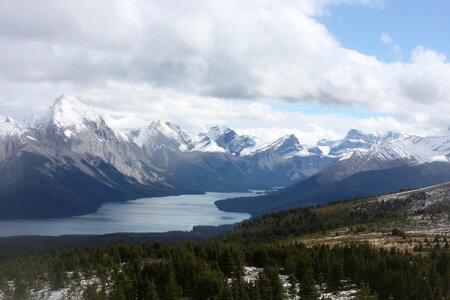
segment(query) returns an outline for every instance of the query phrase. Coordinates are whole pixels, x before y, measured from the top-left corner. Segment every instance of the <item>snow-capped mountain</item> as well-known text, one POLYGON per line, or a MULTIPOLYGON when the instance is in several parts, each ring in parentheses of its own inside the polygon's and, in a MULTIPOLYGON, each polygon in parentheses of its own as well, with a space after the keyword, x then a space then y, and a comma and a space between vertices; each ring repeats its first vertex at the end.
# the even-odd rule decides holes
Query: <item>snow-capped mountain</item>
POLYGON ((9 117, 0 117, 0 138, 15 137, 19 137, 23 136, 26 132, 26 128, 25 128, 19 124, 13 119, 9 117))
MULTIPOLYGON (((396 167, 403 165, 417 165, 434 162, 450 162, 450 131, 446 130, 436 135, 423 137, 402 134, 389 132, 385 134, 375 135, 359 139, 354 145, 357 147, 347 147, 347 151, 343 152, 337 161, 321 172, 320 181, 324 183, 343 179, 347 177, 360 172, 385 169, 396 167)), ((344 142, 339 145, 347 143, 344 138, 344 142)))
POLYGON ((210 129, 206 135, 212 139, 218 146, 222 148, 227 152, 237 156, 241 156, 248 155, 253 152, 257 150, 257 146, 258 144, 255 138, 245 135, 239 135, 233 130, 228 127, 222 126, 215 126, 210 129))
POLYGON ((22 147, 27 139, 32 139, 32 137, 27 134, 27 129, 20 125, 15 122, 12 118, 7 117, 0 119, 0 162, 4 160, 8 157, 12 155, 19 149, 22 147))
POLYGON ((422 137, 398 134, 394 136, 390 135, 389 138, 383 138, 369 148, 366 152, 361 153, 359 154, 369 160, 377 159, 381 161, 404 160, 411 164, 418 164, 437 161, 446 162, 450 162, 450 131, 446 130, 438 134, 426 137, 422 137))
POLYGON ((132 140, 138 145, 145 148, 149 152, 153 151, 159 148, 164 147, 175 151, 188 152, 215 152, 228 153, 238 157, 242 157, 251 156, 261 152, 270 151, 274 151, 279 155, 286 158, 296 155, 298 156, 317 155, 314 149, 301 144, 295 135, 286 135, 274 141, 268 141, 258 137, 245 135, 240 135, 230 128, 223 126, 213 126, 206 132, 191 134, 181 128, 177 125, 169 122, 159 121, 151 123, 148 127, 136 131, 132 140))
POLYGON ((217 144, 214 140, 205 133, 199 133, 197 134, 192 136, 193 146, 192 151, 208 152, 212 152, 221 153, 226 152, 226 150, 219 146, 217 144))
POLYGON ((60 96, 49 109, 45 116, 36 122, 35 128, 45 137, 56 143, 61 147, 68 148, 75 153, 86 154, 99 158, 112 165, 121 172, 126 175, 134 178, 142 183, 149 181, 159 181, 160 179, 156 173, 143 171, 146 164, 149 164, 148 159, 142 154, 140 150, 135 144, 131 143, 121 134, 115 131, 107 125, 104 119, 92 109, 73 97, 60 96))
POLYGON ((22 218, 68 216, 95 211, 103 202, 126 200, 146 196, 178 193, 179 189, 175 188, 170 174, 155 167, 150 160, 143 152, 141 148, 110 128, 101 116, 75 98, 62 96, 55 101, 46 114, 31 126, 17 124, 12 119, 7 119, 0 123, 0 218, 22 218))
POLYGON ((74 97, 62 95, 58 98, 55 101, 48 111, 46 115, 37 121, 35 125, 39 129, 48 131, 51 130, 60 130, 68 139, 84 130, 88 130, 94 127, 106 127, 106 124, 101 116, 74 97))
POLYGON ((175 124, 159 120, 158 122, 153 122, 146 128, 139 130, 139 134, 132 140, 137 144, 145 148, 147 152, 151 152, 161 147, 166 147, 172 150, 186 152, 192 151, 211 152, 224 152, 224 150, 215 143, 210 137, 203 133, 192 135, 188 133, 175 124))
POLYGON ((376 135, 374 134, 368 134, 356 129, 351 129, 343 139, 337 141, 321 140, 316 144, 321 151, 325 155, 336 157, 345 157, 350 154, 356 151, 361 152, 367 151, 375 144, 381 141, 397 137, 397 133, 390 132, 376 135))
POLYGON ((165 146, 175 150, 185 151, 189 151, 193 149, 192 140, 190 136, 183 130, 178 126, 169 122, 157 121, 159 122, 152 122, 141 134, 138 138, 138 142, 140 140, 142 144, 155 149, 162 146, 165 146))
MULTIPOLYGON (((218 169, 217 161, 230 163, 236 171, 250 174, 256 178, 263 174, 266 178, 262 184, 277 177, 277 182, 283 185, 288 184, 292 181, 305 178, 315 173, 331 163, 333 159, 325 157, 320 153, 316 152, 317 148, 311 148, 301 144, 296 135, 287 135, 271 142, 266 141, 260 138, 246 135, 240 135, 230 128, 223 126, 215 126, 205 133, 189 134, 174 123, 158 121, 152 123, 146 128, 139 130, 133 141, 142 146, 143 149, 159 167, 170 170, 176 176, 179 169, 187 170, 201 166, 205 170, 210 169, 213 164, 218 169), (179 163, 174 166, 174 161, 179 163)), ((218 179, 223 175, 217 174, 218 179)))
POLYGON ((311 153, 305 150, 305 146, 301 145, 298 139, 295 135, 291 134, 292 135, 287 135, 280 138, 263 148, 254 152, 259 152, 272 151, 278 155, 284 158, 288 158, 294 156, 301 156, 316 155, 313 153, 311 153))
POLYGON ((214 126, 207 132, 202 132, 191 134, 184 130, 179 126, 170 122, 160 120, 152 123, 147 127, 135 131, 132 139, 137 145, 145 147, 147 151, 153 151, 158 148, 165 147, 176 151, 189 152, 212 152, 229 153, 238 156, 244 156, 249 155, 257 151, 268 143, 259 138, 245 135, 239 135, 233 130, 227 127, 221 126, 214 126))

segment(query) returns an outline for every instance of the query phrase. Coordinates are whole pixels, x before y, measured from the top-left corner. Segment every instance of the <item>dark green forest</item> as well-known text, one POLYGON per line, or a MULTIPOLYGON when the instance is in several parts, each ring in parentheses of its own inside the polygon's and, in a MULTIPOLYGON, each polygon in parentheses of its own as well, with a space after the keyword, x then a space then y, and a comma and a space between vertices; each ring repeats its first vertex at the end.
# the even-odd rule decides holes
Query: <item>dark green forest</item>
POLYGON ((450 295, 450 253, 445 250, 434 250, 427 256, 420 256, 392 251, 376 250, 365 244, 336 247, 320 246, 308 248, 301 244, 236 243, 214 240, 197 244, 191 243, 175 246, 154 243, 150 245, 122 245, 21 256, 3 254, 0 259, 0 288, 6 291, 6 299, 29 299, 27 287, 38 289, 47 281, 53 290, 67 286, 72 281, 95 277, 99 279, 98 283, 90 286, 84 291, 84 299, 284 299, 285 292, 279 279, 279 273, 288 275, 294 287, 287 292, 298 294, 303 299, 317 299, 318 293, 317 285, 326 286, 325 290, 334 291, 339 290, 347 282, 351 282, 360 288, 361 299, 434 299, 447 299, 450 295), (254 283, 246 283, 242 277, 243 264, 264 268, 254 283), (8 291, 7 284, 8 280, 13 280, 17 283, 15 291, 8 291), (300 288, 295 290, 298 282, 300 288))

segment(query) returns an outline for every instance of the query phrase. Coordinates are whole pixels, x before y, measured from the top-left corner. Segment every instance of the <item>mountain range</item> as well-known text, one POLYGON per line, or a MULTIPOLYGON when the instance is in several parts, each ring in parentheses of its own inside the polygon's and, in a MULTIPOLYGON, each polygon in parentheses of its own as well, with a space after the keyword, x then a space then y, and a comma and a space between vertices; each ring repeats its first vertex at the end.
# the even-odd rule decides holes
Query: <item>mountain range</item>
POLYGON ((103 117, 74 97, 62 96, 55 101, 46 114, 31 122, 17 122, 10 118, 0 118, 0 219, 64 217, 93 212, 103 203, 109 201, 122 201, 143 197, 214 191, 231 191, 289 186, 289 187, 262 197, 264 200, 239 200, 220 202, 219 207, 223 209, 258 213, 314 203, 321 203, 349 196, 360 196, 364 194, 346 187, 354 186, 369 193, 377 193, 391 189, 438 183, 450 179, 450 130, 427 138, 391 132, 380 134, 369 134, 353 129, 343 138, 337 141, 321 140, 315 145, 303 145, 295 135, 286 135, 274 141, 247 135, 241 135, 226 126, 213 126, 206 132, 191 134, 174 123, 163 121, 151 122, 148 126, 125 133, 112 130, 103 117), (370 178, 389 178, 394 175, 396 184, 390 181, 379 184, 370 178), (345 192, 337 193, 336 188, 345 192))

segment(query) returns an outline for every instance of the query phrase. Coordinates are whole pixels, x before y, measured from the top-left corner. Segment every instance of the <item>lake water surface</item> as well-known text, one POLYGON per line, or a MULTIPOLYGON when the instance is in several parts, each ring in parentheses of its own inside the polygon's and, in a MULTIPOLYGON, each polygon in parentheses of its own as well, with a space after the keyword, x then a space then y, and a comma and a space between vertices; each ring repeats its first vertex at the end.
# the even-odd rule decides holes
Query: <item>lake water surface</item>
POLYGON ((207 193, 200 195, 186 195, 162 197, 145 198, 124 202, 117 202, 105 203, 96 213, 76 217, 57 219, 0 221, 0 236, 33 235, 53 235, 51 236, 70 234, 102 234, 118 232, 161 232, 178 230, 185 231, 191 230, 194 225, 213 225, 230 224, 242 221, 250 217, 250 214, 221 212, 213 203, 217 200, 236 197, 255 196, 251 193, 207 193))

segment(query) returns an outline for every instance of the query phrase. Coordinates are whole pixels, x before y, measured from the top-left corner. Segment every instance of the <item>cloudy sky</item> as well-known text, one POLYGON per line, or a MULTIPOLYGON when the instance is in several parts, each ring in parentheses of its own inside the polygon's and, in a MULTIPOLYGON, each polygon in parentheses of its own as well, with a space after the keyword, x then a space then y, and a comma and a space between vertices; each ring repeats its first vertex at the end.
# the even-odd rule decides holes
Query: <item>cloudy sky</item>
POLYGON ((449 17, 450 5, 447 0, 287 0, 283 1, 263 0, 200 0, 142 1, 138 0, 14 1, 0 0, 0 115, 8 115, 20 119, 32 114, 41 114, 61 94, 73 95, 102 113, 116 129, 129 129, 157 119, 170 120, 194 131, 216 124, 226 124, 242 132, 273 136, 290 132, 296 132, 304 142, 310 143, 319 138, 337 138, 351 128, 357 128, 370 132, 393 130, 421 134, 436 132, 450 125, 450 64, 447 58, 450 50, 449 17))

